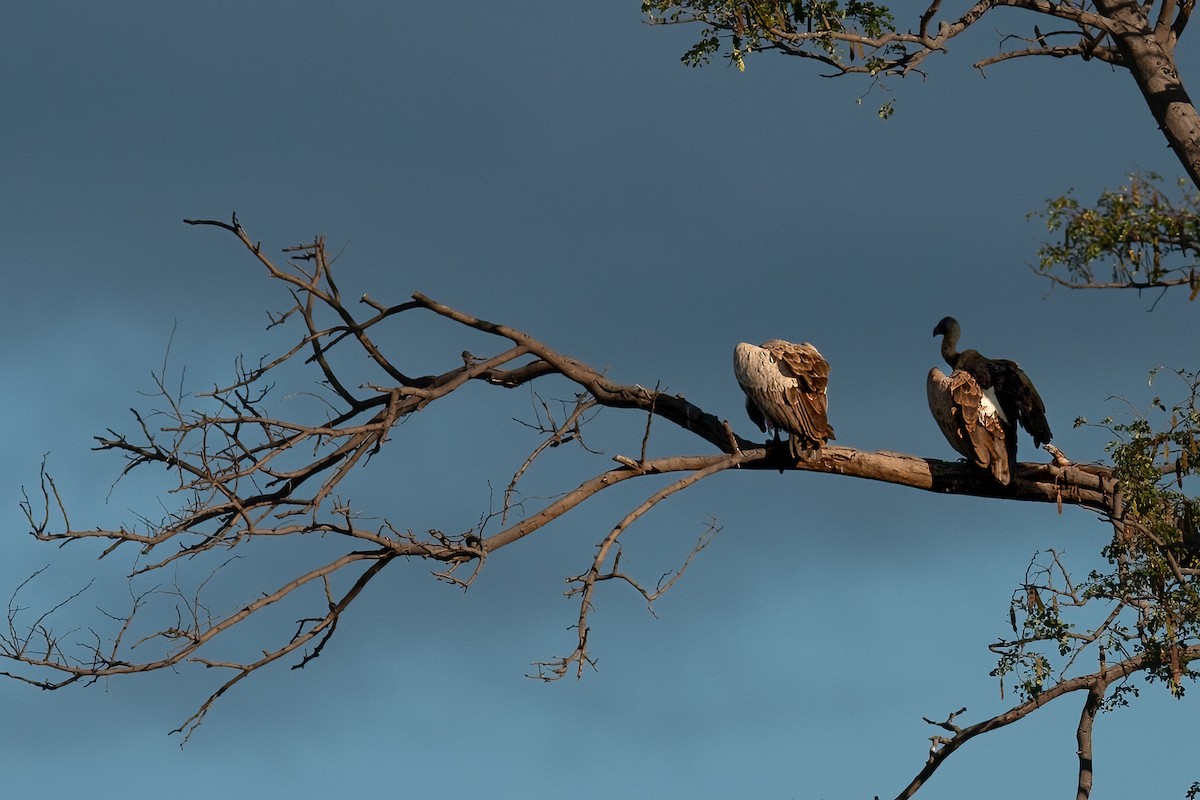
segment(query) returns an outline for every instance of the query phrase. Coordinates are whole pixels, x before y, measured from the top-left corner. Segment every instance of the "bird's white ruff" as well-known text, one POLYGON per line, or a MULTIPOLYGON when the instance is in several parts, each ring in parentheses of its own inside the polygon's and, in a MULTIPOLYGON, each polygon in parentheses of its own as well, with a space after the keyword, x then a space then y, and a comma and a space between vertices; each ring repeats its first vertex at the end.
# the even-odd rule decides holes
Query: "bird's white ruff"
POLYGON ((1000 406, 994 387, 986 389, 981 389, 982 396, 980 402, 980 413, 984 416, 994 416, 1006 424, 1010 422, 1000 406))

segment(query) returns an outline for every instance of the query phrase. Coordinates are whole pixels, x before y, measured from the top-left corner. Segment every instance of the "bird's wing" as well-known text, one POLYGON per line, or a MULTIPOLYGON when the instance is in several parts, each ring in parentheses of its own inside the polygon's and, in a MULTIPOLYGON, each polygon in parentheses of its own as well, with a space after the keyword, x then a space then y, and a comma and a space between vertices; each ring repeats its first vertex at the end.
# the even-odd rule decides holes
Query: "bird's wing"
POLYGON ((1008 444, 1009 435, 1000 420, 996 410, 973 377, 965 371, 955 370, 949 378, 937 368, 932 368, 927 379, 927 393, 930 410, 944 436, 954 449, 980 468, 990 471, 999 483, 1006 485, 1011 481, 1011 469, 1008 444))
POLYGON ((993 374, 998 395, 1005 398, 1016 410, 1017 419, 1034 440, 1035 446, 1039 447, 1052 440, 1052 434, 1046 416, 1044 403, 1032 382, 1015 361, 1007 360, 994 360, 993 374))
POLYGON ((835 438, 833 429, 827 418, 827 389, 829 373, 829 365, 816 348, 807 343, 796 344, 774 340, 763 345, 776 357, 781 379, 782 396, 777 402, 781 420, 789 431, 799 433, 816 442, 822 442, 835 438))

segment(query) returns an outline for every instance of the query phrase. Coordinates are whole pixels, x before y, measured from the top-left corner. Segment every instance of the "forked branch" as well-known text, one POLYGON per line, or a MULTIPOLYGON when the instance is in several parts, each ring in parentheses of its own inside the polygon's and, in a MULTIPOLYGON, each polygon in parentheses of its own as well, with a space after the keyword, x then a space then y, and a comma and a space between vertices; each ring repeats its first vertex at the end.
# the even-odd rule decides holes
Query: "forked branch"
MULTIPOLYGON (((929 722, 952 733, 951 737, 935 736, 927 763, 897 796, 897 800, 905 800, 914 796, 950 755, 975 737, 1006 726, 1023 719, 1052 701, 1072 693, 1081 691, 1087 693, 1078 734, 1080 742, 1080 791, 1086 785, 1090 791, 1091 761, 1085 754, 1090 753, 1091 737, 1090 723, 1101 704, 1108 686, 1148 667, 1146 656, 1135 656, 1110 665, 1102 663, 1099 669, 1092 673, 1061 681, 1032 698, 1002 713, 972 725, 961 727, 953 723, 953 718, 966 710, 962 709, 949 718, 946 723, 929 722)), ((1190 659, 1200 658, 1200 646, 1187 648, 1186 656, 1190 659)))

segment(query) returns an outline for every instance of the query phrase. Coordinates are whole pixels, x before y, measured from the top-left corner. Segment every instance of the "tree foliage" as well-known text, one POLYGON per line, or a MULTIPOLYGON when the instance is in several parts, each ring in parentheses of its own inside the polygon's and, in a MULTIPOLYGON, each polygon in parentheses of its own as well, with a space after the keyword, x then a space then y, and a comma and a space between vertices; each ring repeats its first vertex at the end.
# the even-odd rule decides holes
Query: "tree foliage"
POLYGON ((1200 294, 1200 279, 1196 271, 1196 260, 1200 253, 1200 194, 1179 180, 1177 200, 1162 188, 1163 178, 1154 174, 1133 174, 1116 190, 1104 190, 1093 205, 1083 205, 1070 193, 1048 201, 1046 210, 1035 215, 1045 218, 1048 230, 1059 238, 1040 247, 1037 271, 1056 284, 1072 288, 1119 288, 1146 289, 1188 286, 1192 301, 1200 294))
MULTIPOLYGON (((1136 82, 1149 109, 1193 184, 1200 188, 1200 119, 1180 78, 1175 50, 1187 27, 1195 3, 1161 0, 1138 4, 1110 0, 1051 2, 1044 0, 982 0, 954 3, 933 0, 906 26, 897 23, 891 6, 854 0, 642 0, 642 12, 652 25, 698 25, 699 37, 681 58, 686 63, 699 66, 721 53, 741 70, 750 53, 772 51, 819 64, 827 77, 862 74, 876 81, 887 76, 904 76, 923 71, 931 54, 948 51, 952 41, 1006 8, 1023 12, 1020 32, 1001 33, 999 53, 974 62, 978 68, 1026 57, 1078 58, 1124 69, 1136 82)), ((886 119, 895 109, 890 99, 878 111, 886 119)))

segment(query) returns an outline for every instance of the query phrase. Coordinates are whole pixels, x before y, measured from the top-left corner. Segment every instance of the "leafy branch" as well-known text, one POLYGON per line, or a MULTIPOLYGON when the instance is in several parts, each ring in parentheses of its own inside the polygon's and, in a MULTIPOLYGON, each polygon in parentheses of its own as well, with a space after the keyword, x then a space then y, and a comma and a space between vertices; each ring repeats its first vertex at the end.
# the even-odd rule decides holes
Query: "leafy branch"
POLYGON ((1036 271, 1058 285, 1073 289, 1166 289, 1175 286, 1188 286, 1192 301, 1200 294, 1200 281, 1195 264, 1200 252, 1200 195, 1184 181, 1178 181, 1178 198, 1173 198, 1162 188, 1163 178, 1153 173, 1129 175, 1126 183, 1114 190, 1103 190, 1094 205, 1084 206, 1070 193, 1047 201, 1047 210, 1030 215, 1045 218, 1048 231, 1060 235, 1059 241, 1041 246, 1036 271))
MULTIPOLYGON (((1135 4, 1116 0, 1064 0, 971 0, 948 4, 941 0, 931 0, 906 28, 896 23, 891 7, 866 0, 642 0, 641 11, 651 25, 695 25, 700 36, 682 56, 683 63, 698 67, 720 54, 742 71, 750 54, 769 50, 820 66, 823 77, 869 76, 874 88, 889 76, 923 75, 929 55, 947 51, 952 41, 1001 9, 1017 10, 1027 22, 1021 32, 1000 32, 998 53, 973 62, 980 71, 994 64, 1027 57, 1076 58, 1122 68, 1134 79, 1146 104, 1193 185, 1200 188, 1200 118, 1183 85, 1175 52, 1188 24, 1195 3, 1161 0, 1135 4)), ((886 119, 896 110, 890 98, 879 107, 879 117, 886 119)))

